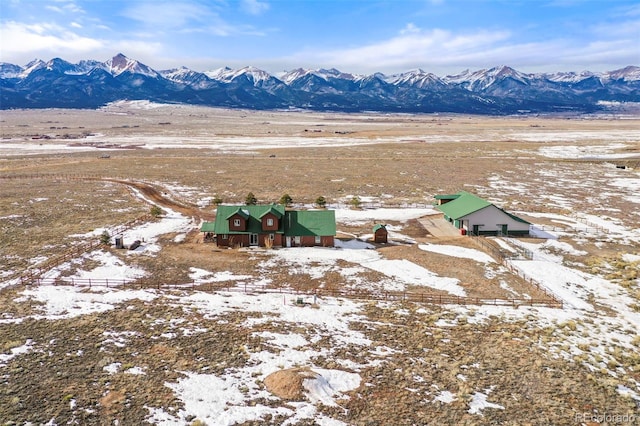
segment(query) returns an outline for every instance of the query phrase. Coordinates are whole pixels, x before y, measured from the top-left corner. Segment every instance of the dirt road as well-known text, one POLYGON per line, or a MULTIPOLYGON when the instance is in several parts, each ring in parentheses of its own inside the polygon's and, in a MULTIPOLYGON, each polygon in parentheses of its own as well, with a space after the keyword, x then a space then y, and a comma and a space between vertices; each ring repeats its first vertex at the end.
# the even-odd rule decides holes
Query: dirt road
POLYGON ((192 204, 174 200, 168 197, 166 193, 147 183, 116 179, 102 178, 97 180, 108 181, 128 186, 141 192, 145 198, 160 206, 176 211, 188 216, 207 221, 215 220, 215 215, 210 212, 206 212, 202 210, 197 206, 192 204))

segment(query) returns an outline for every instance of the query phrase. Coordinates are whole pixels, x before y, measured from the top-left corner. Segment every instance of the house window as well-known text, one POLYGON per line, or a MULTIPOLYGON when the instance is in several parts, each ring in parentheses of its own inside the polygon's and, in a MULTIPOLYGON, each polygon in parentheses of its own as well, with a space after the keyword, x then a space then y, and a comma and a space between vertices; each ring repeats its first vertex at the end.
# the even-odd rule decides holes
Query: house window
POLYGON ((270 234, 269 235, 269 240, 273 241, 275 239, 275 235, 272 233, 270 234))
POLYGON ((315 244, 317 245, 321 243, 321 236, 315 236, 315 244))
POLYGON ((296 245, 300 245, 301 241, 301 237, 299 236, 295 236, 294 238, 294 242, 296 245))
POLYGON ((241 224, 241 223, 240 219, 235 219, 233 220, 233 224, 235 227, 239 227, 241 224))
POLYGON ((228 238, 228 234, 223 234, 222 237, 223 240, 227 240, 228 238))
POLYGON ((267 218, 266 222, 267 226, 272 227, 274 225, 274 221, 273 218, 267 218))

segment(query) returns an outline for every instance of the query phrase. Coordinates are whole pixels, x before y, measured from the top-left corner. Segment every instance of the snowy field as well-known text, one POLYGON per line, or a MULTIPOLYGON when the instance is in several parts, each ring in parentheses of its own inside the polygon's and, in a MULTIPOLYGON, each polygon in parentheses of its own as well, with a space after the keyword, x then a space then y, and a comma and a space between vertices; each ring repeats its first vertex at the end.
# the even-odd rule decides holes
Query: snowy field
MULTIPOLYGON (((520 306, 433 306, 305 296, 302 305, 293 291, 271 294, 243 293, 241 288, 272 284, 275 268, 319 278, 334 274, 349 288, 400 291, 418 287, 454 296, 466 296, 469 290, 459 278, 439 274, 411 260, 386 257, 384 250, 377 250, 366 233, 339 240, 334 248, 300 248, 240 251, 259 266, 246 274, 192 267, 186 272, 194 283, 223 283, 237 292, 59 286, 19 287, 16 281, 0 282, 0 294, 6 308, 1 315, 0 376, 11 393, 0 405, 0 416, 16 424, 78 424, 108 420, 109 424, 193 425, 276 424, 342 425, 376 423, 364 413, 376 409, 403 420, 397 424, 418 424, 432 414, 442 424, 525 423, 520 413, 529 408, 528 398, 503 382, 505 365, 496 368, 490 355, 472 358, 470 345, 480 344, 473 327, 516 351, 540 354, 532 368, 540 379, 526 384, 532 393, 547 380, 556 386, 535 396, 551 424, 573 424, 576 413, 635 415, 640 412, 640 277, 640 226, 640 172, 604 164, 606 187, 594 187, 594 181, 576 180, 566 162, 518 172, 488 174, 485 185, 476 185, 479 195, 510 202, 516 213, 532 220, 535 239, 490 238, 512 258, 504 266, 479 248, 464 247, 452 241, 419 241, 404 232, 408 222, 435 213, 433 208, 336 209, 337 229, 391 221, 389 237, 392 245, 417 248, 421 256, 441 256, 451 262, 469 262, 486 276, 511 270, 538 283, 564 303, 563 309, 520 306), (46 408, 29 412, 22 390, 61 386, 69 373, 62 373, 40 386, 35 376, 19 386, 14 382, 29 374, 21 362, 64 370, 63 364, 83 362, 85 378, 56 390, 54 402, 41 402, 46 408), (601 389, 600 400, 571 407, 567 396, 554 408, 548 395, 581 393, 561 388, 546 375, 566 377, 576 374, 589 389, 601 389), (280 398, 264 384, 274 372, 308 367, 299 384, 302 397, 292 400, 280 398), (519 209, 516 199, 530 195, 542 200, 539 209, 519 209), (615 247, 600 264, 584 261, 593 249, 604 250, 615 247), (405 338, 415 332, 434 344, 409 347, 405 338), (625 213, 604 210, 612 199, 623 199, 628 207, 625 213), (411 410, 394 415, 395 400, 409 399, 411 410), (591 195, 578 199, 558 188, 571 188, 591 195), (64 336, 55 330, 77 330, 79 334, 64 336)), ((134 227, 123 234, 125 241, 142 240, 141 248, 116 257, 110 249, 96 249, 49 270, 43 278, 65 281, 111 279, 120 283, 154 276, 144 265, 172 245, 179 245, 200 223, 167 208, 159 221, 134 227)), ((521 152, 547 159, 622 159, 632 155, 621 151, 639 145, 640 131, 617 132, 508 131, 499 136, 505 142, 515 138, 541 145, 521 152)), ((222 153, 278 147, 352 146, 405 141, 404 135, 384 138, 262 138, 185 136, 118 137, 96 134, 90 141, 141 145, 146 149, 194 148, 216 150, 222 153)), ((0 144, 0 156, 71 153, 65 141, 30 142, 6 140, 0 144)), ((485 141, 487 134, 438 136, 437 142, 485 141)), ((198 193, 176 182, 165 186, 171 193, 194 198, 198 193)), ((298 123, 308 127, 318 122, 309 116, 298 123)), ((141 102, 134 107, 153 111, 155 105, 141 102)), ((94 229, 84 237, 97 237, 104 229, 94 229)), ((502 289, 525 297, 504 282, 502 289)), ((0 212, 0 223, 16 219, 0 212)), ((428 142, 437 137, 425 133, 419 139, 428 142)), ((108 111, 115 114, 119 105, 112 105, 108 111)), ((71 150, 96 150, 92 147, 78 147, 71 150)))
MULTIPOLYGON (((211 374, 201 371, 183 371, 181 379, 164 383, 182 404, 178 411, 168 411, 163 407, 148 406, 148 420, 154 424, 173 425, 187 424, 190 419, 197 418, 209 424, 228 425, 280 416, 286 424, 295 424, 306 419, 320 424, 335 425, 347 424, 317 410, 318 405, 335 406, 362 383, 359 373, 362 369, 390 362, 394 357, 394 350, 374 343, 362 333, 351 328, 353 323, 367 321, 362 313, 363 302, 327 298, 318 302, 318 308, 291 308, 295 294, 258 295, 190 292, 186 294, 153 290, 95 289, 89 290, 70 287, 42 286, 19 291, 18 303, 37 303, 36 313, 26 317, 4 315, 0 323, 9 325, 32 320, 58 321, 123 308, 129 301, 136 300, 177 307, 187 312, 196 312, 211 321, 222 321, 229 312, 250 312, 260 314, 242 324, 249 329, 268 322, 307 330, 304 334, 294 333, 255 332, 255 336, 271 349, 249 352, 245 367, 225 369, 222 374, 211 374), (305 400, 282 405, 258 383, 276 370, 310 365, 316 376, 304 380, 305 400), (370 354, 358 362, 336 356, 333 349, 342 345, 358 347, 370 354), (316 356, 334 359, 336 369, 313 367, 316 356), (313 342, 329 338, 331 346, 314 350, 313 342)), ((570 244, 551 239, 545 243, 519 244, 534 253, 533 261, 513 261, 513 266, 538 280, 565 303, 565 309, 450 306, 457 320, 440 323, 441 328, 455 326, 460 319, 478 324, 498 316, 504 321, 528 320, 535 327, 557 327, 556 341, 562 345, 549 344, 547 348, 553 356, 571 358, 582 354, 586 367, 594 369, 606 368, 611 377, 617 379, 619 392, 640 402, 640 382, 625 374, 624 366, 612 367, 610 345, 613 340, 622 350, 637 351, 634 341, 640 328, 640 313, 631 307, 638 302, 630 298, 625 289, 602 278, 564 265, 562 253, 581 253, 570 244), (601 312, 601 306, 609 308, 607 315, 601 312)), ((465 292, 453 278, 439 276, 407 260, 386 260, 366 243, 353 241, 336 249, 314 248, 275 250, 263 262, 264 277, 238 276, 220 271, 192 270, 193 279, 242 283, 248 280, 267 281, 269 265, 273 262, 307 270, 311 274, 323 274, 329 269, 338 270, 347 277, 357 268, 371 268, 389 277, 388 285, 400 288, 407 284, 422 283, 461 296, 465 292), (339 258, 352 266, 339 268, 334 265, 339 258)), ((119 261, 107 252, 99 250, 86 255, 97 264, 94 269, 77 271, 74 276, 80 278, 128 277, 134 280, 145 272, 119 261)), ((154 227, 141 226, 128 232, 149 242, 148 246, 130 256, 151 255, 157 250, 154 242, 160 234, 169 231, 187 231, 192 224, 172 211, 154 227)), ((479 250, 443 244, 420 244, 421 250, 477 261, 480 265, 495 261, 479 250)), ((505 410, 505 404, 492 396, 492 389, 473 389, 473 397, 468 403, 468 412, 481 418, 485 409, 505 410)), ((126 359, 116 359, 104 369, 110 375, 145 375, 145 367, 128 363, 126 359)), ((40 347, 45 343, 26 340, 0 357, 1 366, 40 347)), ((380 209, 369 213, 379 219, 395 221, 430 213, 426 211, 402 212, 380 209)), ((169 340, 178 335, 197 334, 207 330, 180 326, 180 318, 175 318, 175 326, 161 337, 169 340)), ((456 398, 449 390, 443 390, 432 397, 434 403, 450 403, 456 398)), ((340 221, 360 220, 362 212, 340 211, 336 213, 340 221)), ((638 242, 640 233, 629 229, 619 229, 620 233, 638 242)), ((121 345, 127 345, 127 331, 119 331, 121 345)), ((67 265, 63 265, 50 273, 50 277, 60 274, 67 265)), ((570 217, 554 217, 567 223, 574 222, 570 217)), ((509 247, 516 242, 510 240, 501 242, 509 247)), ((638 263, 639 256, 630 254, 630 259, 638 263)))

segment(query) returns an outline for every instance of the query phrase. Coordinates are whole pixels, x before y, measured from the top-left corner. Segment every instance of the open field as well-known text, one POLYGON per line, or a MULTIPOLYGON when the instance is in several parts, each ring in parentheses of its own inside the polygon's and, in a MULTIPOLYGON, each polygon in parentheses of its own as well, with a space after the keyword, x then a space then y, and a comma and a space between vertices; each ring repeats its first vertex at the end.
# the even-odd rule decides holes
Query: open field
POLYGON ((0 424, 177 424, 319 424, 323 425, 452 424, 592 424, 603 414, 632 417, 631 425, 640 420, 640 117, 487 117, 432 115, 324 114, 300 112, 236 111, 186 106, 165 106, 138 101, 115 103, 98 111, 70 110, 2 111, 0 152, 0 424), (262 202, 276 202, 287 192, 299 207, 310 206, 322 194, 336 212, 340 249, 221 250, 201 240, 199 221, 213 217, 215 196, 227 203, 242 203, 250 191, 262 202), (477 194, 534 223, 539 238, 488 238, 488 244, 513 258, 503 263, 467 236, 438 237, 429 232, 433 195, 463 190, 477 194), (154 203, 162 207, 165 214, 124 231, 125 244, 141 239, 143 245, 133 252, 105 246, 66 260, 41 275, 48 280, 131 281, 148 287, 21 286, 9 280, 146 213, 154 203), (344 289, 374 293, 394 291, 488 299, 540 299, 549 291, 564 303, 563 308, 439 305, 309 296, 297 307, 295 288, 313 291, 344 289), (388 223, 391 243, 380 247, 367 241, 374 223, 388 223), (245 287, 275 289, 281 293, 244 294, 245 287), (348 203, 356 195, 366 208, 352 211, 348 203), (235 291, 209 292, 206 285, 224 287, 235 291), (167 288, 187 282, 190 288, 167 288))

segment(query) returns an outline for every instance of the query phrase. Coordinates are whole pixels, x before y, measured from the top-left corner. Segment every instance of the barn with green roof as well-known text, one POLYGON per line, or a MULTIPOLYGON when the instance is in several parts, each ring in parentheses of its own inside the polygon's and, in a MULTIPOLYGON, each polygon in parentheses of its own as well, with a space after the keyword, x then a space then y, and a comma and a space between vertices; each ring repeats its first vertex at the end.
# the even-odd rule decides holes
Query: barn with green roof
POLYGON ((530 223, 479 197, 465 191, 461 191, 454 194, 435 195, 437 203, 436 208, 444 214, 444 218, 461 230, 461 234, 482 235, 514 235, 518 236, 529 235, 530 223))

